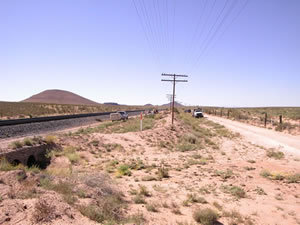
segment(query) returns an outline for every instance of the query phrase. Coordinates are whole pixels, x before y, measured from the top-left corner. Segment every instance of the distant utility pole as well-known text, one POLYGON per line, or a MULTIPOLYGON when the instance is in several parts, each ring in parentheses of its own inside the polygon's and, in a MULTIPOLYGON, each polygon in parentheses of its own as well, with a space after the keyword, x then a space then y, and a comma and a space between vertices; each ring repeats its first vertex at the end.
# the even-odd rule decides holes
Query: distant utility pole
POLYGON ((163 79, 160 81, 164 81, 173 82, 173 92, 172 99, 173 97, 172 106, 172 124, 173 126, 174 118, 174 110, 175 94, 175 86, 176 82, 189 82, 186 80, 179 80, 175 78, 180 77, 189 77, 186 75, 181 75, 171 74, 167 74, 163 73, 162 76, 166 76, 174 78, 172 79, 163 79))
MULTIPOLYGON (((172 94, 168 94, 166 95, 170 105, 170 112, 172 108, 172 103, 173 95, 172 94)), ((175 97, 176 99, 176 94, 175 97)))

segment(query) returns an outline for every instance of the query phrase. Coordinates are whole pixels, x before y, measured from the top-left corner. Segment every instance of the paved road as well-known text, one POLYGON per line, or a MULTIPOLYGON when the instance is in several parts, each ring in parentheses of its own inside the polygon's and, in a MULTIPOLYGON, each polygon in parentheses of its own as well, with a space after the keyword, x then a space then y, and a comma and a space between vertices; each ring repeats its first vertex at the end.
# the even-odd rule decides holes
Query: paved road
POLYGON ((235 121, 230 120, 223 118, 208 115, 207 118, 222 125, 235 132, 239 133, 243 136, 249 141, 255 144, 267 147, 281 148, 281 150, 294 155, 300 156, 300 136, 291 135, 259 127, 235 121))

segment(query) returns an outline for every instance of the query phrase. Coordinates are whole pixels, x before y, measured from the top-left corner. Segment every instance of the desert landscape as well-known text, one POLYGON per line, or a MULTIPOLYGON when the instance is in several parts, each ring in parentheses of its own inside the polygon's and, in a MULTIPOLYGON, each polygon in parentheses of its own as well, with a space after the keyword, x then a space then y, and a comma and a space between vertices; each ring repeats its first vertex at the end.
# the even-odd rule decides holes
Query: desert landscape
POLYGON ((300 0, 187 0, 14 0, 0 0, 0 169, 0 225, 230 225, 300 225, 300 12, 300 0))
MULTIPOLYGON (((1 224, 97 224, 198 224, 300 224, 299 211, 300 179, 299 160, 299 138, 297 136, 298 152, 292 152, 285 146, 281 146, 277 143, 261 144, 258 139, 249 139, 247 134, 229 129, 218 123, 218 118, 210 117, 197 119, 179 109, 176 115, 175 125, 171 128, 171 115, 167 110, 158 114, 145 116, 145 131, 139 131, 139 118, 132 118, 125 122, 103 122, 90 126, 43 137, 45 142, 55 144, 56 147, 47 153, 52 163, 45 169, 40 169, 36 166, 28 167, 21 165, 14 166, 1 159, 0 174, 1 211, 0 218, 1 224)), ((10 148, 18 148, 18 142, 26 146, 35 145, 36 138, 27 138, 10 143, 10 148)), ((277 132, 278 137, 283 134, 277 132)))

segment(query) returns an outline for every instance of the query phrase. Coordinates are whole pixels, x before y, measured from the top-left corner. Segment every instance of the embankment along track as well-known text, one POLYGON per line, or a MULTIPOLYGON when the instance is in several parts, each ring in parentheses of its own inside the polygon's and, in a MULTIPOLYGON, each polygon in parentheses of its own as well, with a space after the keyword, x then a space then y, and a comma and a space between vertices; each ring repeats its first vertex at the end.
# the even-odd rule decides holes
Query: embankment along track
MULTIPOLYGON (((37 135, 54 132, 74 127, 78 127, 87 125, 95 123, 100 120, 109 120, 109 114, 105 114, 107 115, 102 115, 85 117, 65 119, 48 121, 40 122, 28 123, 5 126, 0 126, 0 141, 7 140, 14 138, 30 136, 37 135)), ((128 112, 129 116, 137 115, 142 111, 131 111, 133 112, 128 112)))

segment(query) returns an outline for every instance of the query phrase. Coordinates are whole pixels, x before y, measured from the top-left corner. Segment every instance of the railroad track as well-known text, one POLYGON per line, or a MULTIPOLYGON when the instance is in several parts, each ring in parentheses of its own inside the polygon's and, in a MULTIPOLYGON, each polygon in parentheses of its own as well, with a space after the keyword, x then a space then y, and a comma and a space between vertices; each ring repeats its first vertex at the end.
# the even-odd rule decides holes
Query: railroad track
MULTIPOLYGON (((110 115, 111 113, 115 113, 118 111, 113 111, 115 112, 104 112, 98 113, 78 114, 69 115, 53 116, 42 117, 30 118, 20 119, 6 120, 0 121, 0 127, 3 126, 10 126, 24 124, 41 122, 45 122, 61 120, 69 119, 82 118, 90 117, 101 116, 110 115)), ((143 111, 145 110, 133 110, 129 111, 125 111, 130 114, 133 113, 138 113, 143 111)))
MULTIPOLYGON (((92 124, 100 120, 109 120, 109 114, 115 112, 102 112, 100 113, 78 114, 72 115, 52 116, 32 118, 22 119, 8 120, 0 121, 0 140, 6 140, 14 138, 19 138, 28 136, 32 136, 50 133, 70 128, 83 126, 87 125, 92 124)), ((132 110, 127 112, 129 116, 133 116, 137 115, 145 110, 132 110)))

